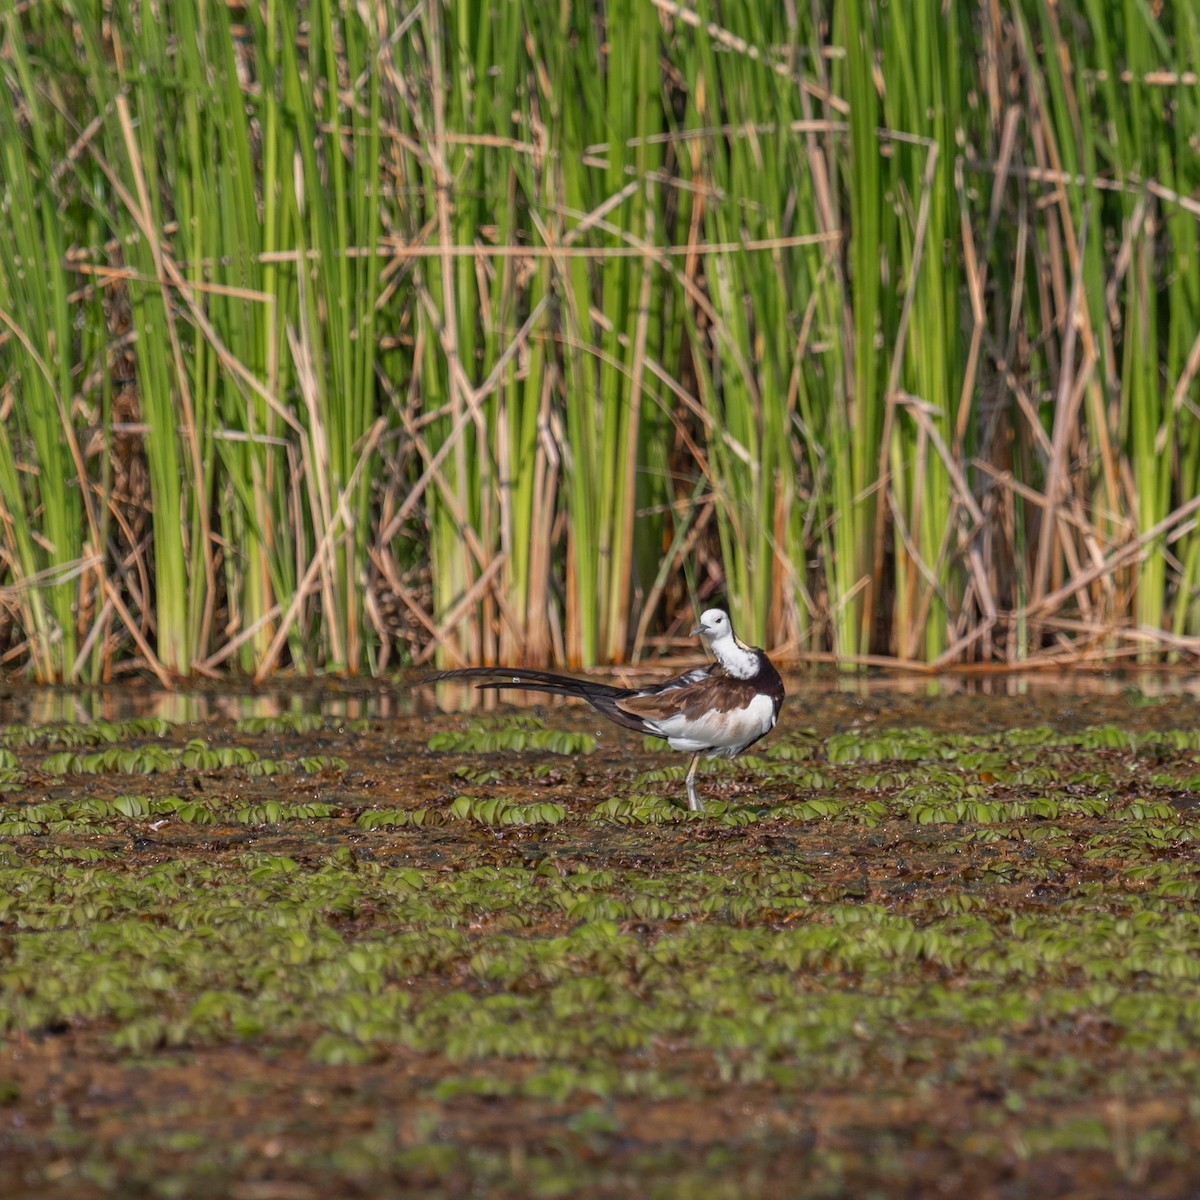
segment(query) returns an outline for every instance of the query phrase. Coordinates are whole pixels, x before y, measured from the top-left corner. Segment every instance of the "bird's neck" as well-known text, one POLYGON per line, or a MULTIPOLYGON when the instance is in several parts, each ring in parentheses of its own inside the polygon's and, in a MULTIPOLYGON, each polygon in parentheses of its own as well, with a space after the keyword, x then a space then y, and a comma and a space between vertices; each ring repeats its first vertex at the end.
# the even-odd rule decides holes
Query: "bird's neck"
POLYGON ((746 680, 754 678, 759 673, 759 660, 757 651, 744 645, 732 633, 721 638, 713 640, 710 644, 713 653, 721 667, 730 675, 736 678, 746 680))

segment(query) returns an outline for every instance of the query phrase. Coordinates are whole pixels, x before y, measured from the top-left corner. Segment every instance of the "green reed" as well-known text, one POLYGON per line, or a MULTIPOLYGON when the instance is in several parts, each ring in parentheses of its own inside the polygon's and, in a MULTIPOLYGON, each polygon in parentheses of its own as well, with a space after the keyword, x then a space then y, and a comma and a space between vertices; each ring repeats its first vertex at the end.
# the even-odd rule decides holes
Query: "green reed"
POLYGON ((565 505, 570 518, 567 555, 566 657, 573 663, 623 660, 628 649, 632 587, 647 585, 662 547, 659 521, 635 519, 639 507, 651 507, 667 495, 661 421, 648 367, 657 359, 672 373, 677 367, 664 338, 679 346, 679 331, 664 321, 669 264, 656 261, 651 249, 672 235, 665 208, 667 190, 654 178, 665 166, 665 149, 658 137, 665 125, 657 52, 659 24, 652 6, 618 0, 601 11, 530 4, 525 12, 544 60, 536 64, 551 123, 550 142, 556 158, 548 214, 561 237, 571 236, 581 248, 646 249, 646 257, 591 258, 571 254, 562 265, 561 288, 565 344, 564 381, 567 440, 565 505), (571 228, 593 226, 599 231, 576 237, 571 228))
POLYGON ((26 121, 17 97, 33 92, 40 66, 19 35, 17 15, 10 7, 2 17, 4 36, 12 51, 0 66, 0 159, 7 182, 6 217, 0 224, 0 336, 3 340, 3 403, 10 414, 0 425, 0 494, 5 516, 2 535, 7 578, 28 648, 26 657, 39 681, 47 681, 76 674, 79 631, 75 608, 97 576, 96 530, 88 537, 81 498, 78 452, 70 411, 75 369, 71 283, 64 261, 71 230, 59 217, 53 173, 58 142, 64 132, 54 113, 41 107, 26 121), (32 449, 37 471, 25 470, 26 446, 32 449))
MULTIPOLYGON (((708 304, 690 304, 692 343, 705 347, 706 369, 699 371, 700 399, 707 415, 706 442, 731 611, 739 629, 759 641, 786 623, 800 634, 808 620, 796 598, 806 579, 805 548, 800 534, 805 513, 798 489, 799 444, 795 422, 802 388, 806 406, 830 410, 832 375, 820 380, 806 364, 808 330, 805 319, 810 297, 826 294, 823 278, 832 241, 824 242, 805 144, 791 126, 805 117, 801 97, 791 78, 744 54, 723 51, 718 32, 676 29, 686 78, 704 83, 691 89, 679 157, 695 188, 686 194, 685 214, 703 229, 706 241, 723 248, 703 255, 701 262, 708 304)), ((773 14, 750 4, 736 7, 737 25, 759 46, 787 40, 790 34, 782 9, 773 14)))
POLYGON ((961 593, 961 581, 951 581, 951 557, 957 504, 938 445, 970 453, 956 429, 962 365, 960 307, 962 290, 956 241, 959 204, 955 186, 956 133, 963 127, 961 59, 970 30, 961 28, 956 7, 945 11, 937 0, 924 0, 908 7, 889 6, 882 33, 884 78, 883 119, 888 130, 902 130, 920 141, 894 140, 888 148, 886 194, 890 201, 885 227, 889 261, 905 294, 893 288, 884 319, 899 343, 890 352, 903 358, 897 381, 914 401, 904 405, 894 392, 886 400, 892 411, 891 480, 896 503, 893 543, 896 567, 895 637, 900 658, 936 659, 948 642, 949 609, 961 593), (902 305, 912 302, 906 323, 902 316, 902 305))

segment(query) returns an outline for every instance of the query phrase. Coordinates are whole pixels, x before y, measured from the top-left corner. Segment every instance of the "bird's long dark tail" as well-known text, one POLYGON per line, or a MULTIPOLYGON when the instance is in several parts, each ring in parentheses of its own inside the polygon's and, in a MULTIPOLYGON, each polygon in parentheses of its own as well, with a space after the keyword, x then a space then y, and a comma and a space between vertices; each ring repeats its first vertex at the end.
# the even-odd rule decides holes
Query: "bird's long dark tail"
POLYGON ((479 667, 457 669, 435 673, 424 678, 425 683, 447 680, 472 681, 479 689, 508 689, 534 691, 574 696, 591 701, 598 698, 615 698, 626 694, 628 690, 535 669, 479 667))
POLYGON ((577 697, 586 701, 607 718, 625 727, 643 732, 653 732, 643 719, 625 712, 616 706, 616 701, 631 694, 630 690, 539 670, 519 668, 463 668, 427 675, 422 682, 429 683, 447 680, 458 680, 474 682, 477 688, 483 689, 532 691, 577 697))

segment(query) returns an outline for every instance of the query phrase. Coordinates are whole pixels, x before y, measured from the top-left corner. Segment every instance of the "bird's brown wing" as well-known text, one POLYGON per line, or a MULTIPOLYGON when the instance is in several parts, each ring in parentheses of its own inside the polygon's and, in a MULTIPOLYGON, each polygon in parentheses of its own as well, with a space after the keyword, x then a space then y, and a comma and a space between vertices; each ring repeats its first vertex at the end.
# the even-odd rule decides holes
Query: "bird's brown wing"
POLYGON ((712 712, 742 708, 752 702, 758 693, 753 681, 735 679, 716 666, 704 677, 686 684, 620 698, 615 701, 615 707, 635 717, 656 721, 682 715, 689 720, 697 720, 712 712))

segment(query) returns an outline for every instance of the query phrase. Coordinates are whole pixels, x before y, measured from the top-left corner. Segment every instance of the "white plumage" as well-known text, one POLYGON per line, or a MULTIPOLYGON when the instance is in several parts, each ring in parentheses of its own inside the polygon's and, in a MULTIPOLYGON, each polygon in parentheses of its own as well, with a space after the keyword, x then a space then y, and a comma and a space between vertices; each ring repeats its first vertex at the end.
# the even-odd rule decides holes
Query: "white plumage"
POLYGON ((693 719, 680 714, 653 723, 658 734, 667 740, 672 749, 698 753, 707 752, 706 757, 733 757, 746 746, 762 737, 773 729, 777 717, 776 706, 771 695, 760 694, 744 707, 732 710, 714 711, 698 719, 693 719))

